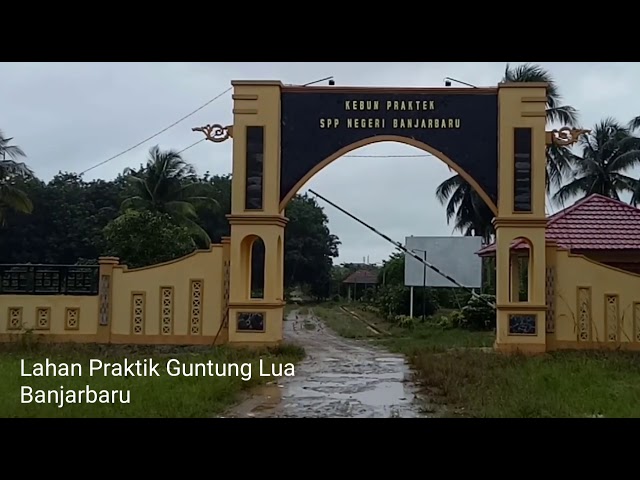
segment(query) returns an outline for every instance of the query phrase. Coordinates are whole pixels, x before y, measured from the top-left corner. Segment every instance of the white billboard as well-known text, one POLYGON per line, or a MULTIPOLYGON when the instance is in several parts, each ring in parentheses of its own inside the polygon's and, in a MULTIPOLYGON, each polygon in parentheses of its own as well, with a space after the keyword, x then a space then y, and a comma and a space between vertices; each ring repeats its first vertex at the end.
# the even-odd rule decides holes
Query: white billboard
MULTIPOLYGON (((482 265, 481 258, 475 253, 482 248, 482 237, 463 236, 459 237, 420 237, 413 236, 405 238, 405 248, 423 259, 426 253, 426 261, 467 288, 481 288, 482 278, 482 265)), ((411 255, 405 254, 405 286, 411 286, 416 287, 425 285, 429 287, 458 287, 444 277, 428 267, 425 272, 424 264, 415 259, 411 255)))

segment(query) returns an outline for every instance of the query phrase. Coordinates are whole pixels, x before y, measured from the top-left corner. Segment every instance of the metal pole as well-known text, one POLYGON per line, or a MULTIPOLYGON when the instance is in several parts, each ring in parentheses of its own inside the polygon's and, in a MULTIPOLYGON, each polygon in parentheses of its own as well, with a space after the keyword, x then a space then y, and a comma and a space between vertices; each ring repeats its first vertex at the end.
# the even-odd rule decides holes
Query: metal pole
POLYGON ((457 286, 468 292, 474 297, 478 298, 493 308, 497 308, 495 304, 478 295, 474 290, 461 284, 448 275, 442 272, 436 267, 427 262, 423 259, 407 249, 400 243, 393 240, 345 210, 317 193, 309 188, 309 192, 342 212, 359 223, 372 231, 394 245, 398 250, 408 254, 457 286))
POLYGON ((412 285, 410 288, 410 317, 413 318, 414 316, 414 288, 412 285))
POLYGON ((426 255, 427 251, 423 251, 425 263, 423 265, 423 289, 422 310, 422 321, 424 322, 426 319, 426 255))

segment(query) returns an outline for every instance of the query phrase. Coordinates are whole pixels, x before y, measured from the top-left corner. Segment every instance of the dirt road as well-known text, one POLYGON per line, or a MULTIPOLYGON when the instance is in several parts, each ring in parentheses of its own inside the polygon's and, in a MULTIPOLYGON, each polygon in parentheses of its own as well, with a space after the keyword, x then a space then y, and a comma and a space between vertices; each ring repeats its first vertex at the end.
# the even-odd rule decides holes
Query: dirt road
POLYGON ((298 344, 304 347, 307 353, 306 359, 296 366, 296 377, 279 379, 254 391, 251 396, 227 413, 224 417, 422 417, 421 401, 416 394, 417 388, 410 381, 411 372, 404 357, 388 353, 366 343, 341 338, 324 326, 323 322, 312 315, 301 315, 293 311, 284 325, 286 341, 298 344))

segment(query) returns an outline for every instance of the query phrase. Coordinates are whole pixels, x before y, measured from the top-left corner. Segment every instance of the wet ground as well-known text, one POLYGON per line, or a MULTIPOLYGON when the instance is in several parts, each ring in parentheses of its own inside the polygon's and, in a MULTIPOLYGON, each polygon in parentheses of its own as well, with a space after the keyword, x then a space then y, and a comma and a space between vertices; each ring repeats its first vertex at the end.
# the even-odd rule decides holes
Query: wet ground
POLYGON ((256 389, 240 404, 227 413, 225 417, 327 417, 331 418, 346 417, 419 417, 426 416, 423 412, 424 401, 418 396, 418 388, 411 381, 412 373, 404 357, 389 353, 367 343, 340 337, 327 328, 321 320, 312 315, 301 315, 293 311, 284 323, 286 341, 303 346, 307 354, 306 358, 296 366, 295 377, 282 378, 256 389))

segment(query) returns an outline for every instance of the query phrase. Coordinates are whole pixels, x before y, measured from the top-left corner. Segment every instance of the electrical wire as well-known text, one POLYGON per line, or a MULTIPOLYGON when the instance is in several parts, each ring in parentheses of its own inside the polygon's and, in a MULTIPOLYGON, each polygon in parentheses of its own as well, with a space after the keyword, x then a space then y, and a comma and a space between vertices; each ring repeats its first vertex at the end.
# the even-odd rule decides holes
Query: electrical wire
MULTIPOLYGON (((228 88, 198 108, 151 136, 121 152, 81 172, 79 175, 83 175, 83 174, 107 163, 127 153, 163 133, 190 117, 227 93, 232 90, 233 86, 228 88)), ((196 142, 183 150, 190 148, 201 142, 196 142)))
POLYGON ((176 153, 180 154, 193 147, 207 140, 206 138, 203 138, 183 149, 176 153))

